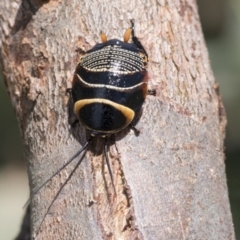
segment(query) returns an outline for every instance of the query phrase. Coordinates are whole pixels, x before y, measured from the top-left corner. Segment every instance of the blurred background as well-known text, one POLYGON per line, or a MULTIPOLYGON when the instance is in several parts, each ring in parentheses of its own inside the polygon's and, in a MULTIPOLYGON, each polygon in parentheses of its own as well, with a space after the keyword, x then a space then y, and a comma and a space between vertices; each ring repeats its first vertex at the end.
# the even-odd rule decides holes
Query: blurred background
MULTIPOLYGON (((240 0, 198 0, 200 16, 213 70, 216 80, 220 86, 220 90, 226 110, 228 119, 227 134, 225 143, 226 149, 226 168, 231 208, 235 227, 236 239, 240 239, 240 126, 240 47, 240 0)), ((24 158, 21 140, 20 133, 11 103, 4 86, 2 76, 0 76, 0 168, 0 240, 11 240, 15 238, 19 231, 23 216, 25 212, 22 208, 29 196, 27 173, 24 158)))

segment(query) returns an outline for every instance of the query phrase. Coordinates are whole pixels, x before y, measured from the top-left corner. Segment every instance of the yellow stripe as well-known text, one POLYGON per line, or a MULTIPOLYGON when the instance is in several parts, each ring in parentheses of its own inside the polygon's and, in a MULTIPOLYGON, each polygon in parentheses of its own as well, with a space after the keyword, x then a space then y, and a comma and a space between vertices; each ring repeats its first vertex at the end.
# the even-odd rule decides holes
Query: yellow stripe
MULTIPOLYGON (((111 131, 100 131, 98 132, 111 133, 115 133, 127 127, 132 121, 135 115, 135 112, 131 109, 122 105, 106 99, 96 98, 94 99, 88 99, 80 100, 75 103, 74 108, 75 113, 79 118, 80 122, 81 120, 79 114, 80 110, 85 106, 94 103, 100 103, 104 104, 109 105, 121 112, 125 117, 126 119, 125 124, 119 129, 115 129, 111 131)), ((87 126, 85 127, 91 130, 95 130, 96 129, 91 129, 87 126)))

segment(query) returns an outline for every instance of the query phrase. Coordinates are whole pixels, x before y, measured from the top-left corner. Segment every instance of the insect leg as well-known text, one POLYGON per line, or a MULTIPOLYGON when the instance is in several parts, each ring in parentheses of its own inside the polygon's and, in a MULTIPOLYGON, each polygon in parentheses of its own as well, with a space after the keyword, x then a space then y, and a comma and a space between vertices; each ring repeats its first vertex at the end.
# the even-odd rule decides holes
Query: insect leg
POLYGON ((134 132, 135 136, 139 136, 140 132, 140 130, 139 130, 134 126, 130 124, 129 128, 130 126, 130 130, 131 128, 134 132))
POLYGON ((148 95, 150 95, 156 96, 156 89, 148 89, 148 93, 147 91, 148 95))

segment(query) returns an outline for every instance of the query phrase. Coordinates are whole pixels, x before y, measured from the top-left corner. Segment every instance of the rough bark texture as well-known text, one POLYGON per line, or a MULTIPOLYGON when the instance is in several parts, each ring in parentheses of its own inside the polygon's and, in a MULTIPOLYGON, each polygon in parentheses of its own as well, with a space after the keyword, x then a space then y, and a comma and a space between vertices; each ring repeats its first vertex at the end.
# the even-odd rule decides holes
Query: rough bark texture
MULTIPOLYGON (((116 137, 116 144, 111 144, 110 157, 117 193, 115 197, 102 153, 103 142, 99 139, 93 143, 80 166, 56 200, 40 229, 37 239, 90 239, 144 239, 149 240, 164 239, 201 239, 235 239, 227 192, 223 148, 224 131, 226 122, 224 109, 221 102, 210 66, 207 52, 202 33, 195 1, 191 0, 176 1, 172 0, 147 1, 141 0, 90 1, 86 0, 53 0, 49 1, 33 0, 1 0, 0 5, 1 26, 0 27, 2 64, 7 88, 17 115, 21 129, 27 158, 29 179, 31 191, 36 189, 72 156, 86 141, 86 133, 82 126, 71 128, 68 122, 69 95, 65 91, 71 86, 71 80, 79 56, 74 50, 79 47, 87 51, 99 41, 99 34, 101 30, 111 38, 121 38, 131 19, 135 19, 136 33, 149 53, 149 87, 157 89, 157 96, 148 96, 143 108, 143 114, 136 127, 142 131, 138 138, 129 130, 116 137)), ((36 234, 43 216, 56 193, 75 165, 77 160, 57 176, 32 199, 31 204, 32 235, 36 234)))

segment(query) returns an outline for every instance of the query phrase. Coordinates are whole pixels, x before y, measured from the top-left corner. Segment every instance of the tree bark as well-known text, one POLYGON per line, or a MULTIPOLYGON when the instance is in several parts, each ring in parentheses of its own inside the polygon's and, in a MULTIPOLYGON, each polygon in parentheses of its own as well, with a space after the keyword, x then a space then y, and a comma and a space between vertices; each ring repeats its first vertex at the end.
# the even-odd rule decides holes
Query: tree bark
POLYGON ((68 0, 43 1, 39 0, 1 0, 0 7, 2 23, 0 27, 2 64, 6 85, 18 119, 22 134, 28 166, 29 181, 31 192, 35 190, 70 158, 86 141, 86 132, 82 125, 71 128, 68 121, 71 116, 71 102, 65 90, 71 86, 71 81, 79 56, 75 49, 88 50, 100 41, 99 34, 101 30, 110 38, 122 38, 123 33, 130 25, 130 19, 135 19, 135 31, 149 55, 149 88, 157 90, 157 95, 147 97, 141 118, 136 127, 142 132, 137 138, 132 131, 125 131, 116 137, 116 143, 111 145, 109 154, 117 193, 115 197, 102 151, 103 143, 101 139, 94 141, 88 150, 80 166, 57 198, 41 226, 40 224, 52 200, 76 164, 80 157, 57 175, 37 194, 31 200, 31 223, 32 237, 38 232, 37 239, 94 239, 145 239, 149 240, 164 239, 212 239, 235 239, 226 183, 223 147, 226 121, 225 113, 211 69, 202 33, 195 1, 191 0, 179 1, 167 0, 163 1, 123 0, 108 1, 68 0))

